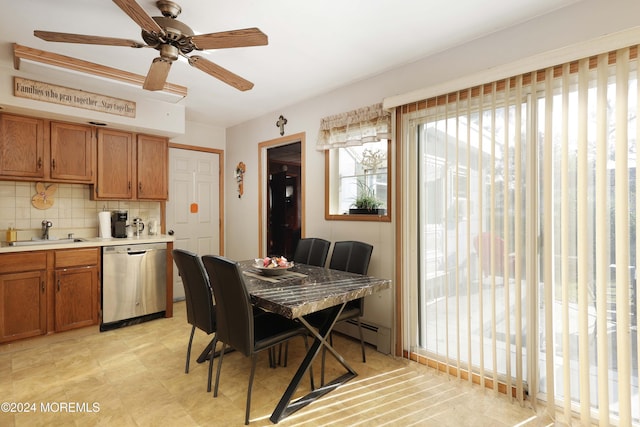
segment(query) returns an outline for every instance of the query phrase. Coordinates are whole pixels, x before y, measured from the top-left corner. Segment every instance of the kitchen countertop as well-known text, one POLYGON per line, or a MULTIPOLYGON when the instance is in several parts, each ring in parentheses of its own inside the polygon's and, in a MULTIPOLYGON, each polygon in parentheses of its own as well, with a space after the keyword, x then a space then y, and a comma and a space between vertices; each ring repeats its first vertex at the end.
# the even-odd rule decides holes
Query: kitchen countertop
POLYGON ((2 242, 0 249, 0 253, 7 253, 24 252, 42 250, 69 249, 78 248, 97 247, 153 243, 174 242, 174 236, 164 235, 151 236, 145 235, 144 236, 127 238, 102 238, 98 237, 80 238, 82 241, 75 242, 59 243, 32 244, 25 246, 8 246, 8 242, 2 242))

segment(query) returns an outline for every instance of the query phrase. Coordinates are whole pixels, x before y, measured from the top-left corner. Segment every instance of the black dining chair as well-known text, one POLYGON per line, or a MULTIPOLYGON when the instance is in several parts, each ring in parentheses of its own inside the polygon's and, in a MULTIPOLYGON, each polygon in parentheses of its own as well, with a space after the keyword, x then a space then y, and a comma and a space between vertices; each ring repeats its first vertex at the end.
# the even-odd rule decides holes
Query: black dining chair
MULTIPOLYGON (((358 241, 340 241, 334 243, 334 247, 332 253, 329 268, 331 269, 366 275, 367 273, 373 248, 370 244, 358 241)), ((335 323, 352 319, 357 321, 361 345, 362 357, 363 362, 366 362, 365 347, 362 328, 360 320, 364 313, 364 297, 348 302, 335 323)))
MULTIPOLYGON (((294 263, 297 263, 323 267, 325 266, 331 242, 321 238, 303 238, 299 240, 295 250, 293 259, 294 263)), ((288 345, 285 343, 284 361, 283 366, 287 367, 288 349, 288 345)), ((282 349, 279 349, 278 364, 281 361, 282 349)))
MULTIPOLYGON (((212 255, 206 255, 201 258, 205 268, 210 278, 217 304, 217 339, 223 343, 223 349, 230 346, 246 356, 252 358, 252 364, 250 373, 246 404, 245 425, 249 423, 251 395, 258 353, 264 350, 271 350, 275 346, 287 341, 296 336, 302 336, 307 349, 307 329, 298 322, 286 318, 274 313, 266 312, 259 316, 259 322, 254 315, 251 300, 242 275, 237 263, 224 257, 212 255)), ((220 375, 224 352, 222 350, 218 363, 213 397, 217 396, 220 375)), ((312 372, 310 370, 311 388, 314 389, 312 372)))
POLYGON ((208 382, 207 391, 211 391, 212 368, 217 339, 216 333, 216 307, 214 303, 209 278, 200 258, 197 254, 181 249, 173 249, 172 254, 184 287, 187 316, 187 321, 192 327, 187 349, 185 373, 189 373, 190 356, 193 339, 196 328, 204 331, 207 335, 214 334, 212 339, 201 355, 206 355, 209 360, 208 382))
MULTIPOLYGON (((373 246, 367 243, 356 241, 339 241, 334 243, 329 268, 331 269, 366 275, 367 274, 371 256, 373 250, 373 246)), ((348 302, 336 320, 336 324, 345 320, 355 319, 358 327, 363 363, 366 363, 365 347, 363 333, 360 318, 364 313, 364 298, 359 298, 348 302)), ((304 317, 313 327, 318 327, 327 319, 322 311, 304 317)), ((326 349, 323 347, 321 369, 321 385, 324 385, 324 373, 326 349)), ((330 344, 333 345, 332 334, 329 337, 330 344)))
POLYGON ((294 263, 299 263, 322 267, 325 266, 331 242, 321 238, 304 238, 299 240, 293 258, 294 263))

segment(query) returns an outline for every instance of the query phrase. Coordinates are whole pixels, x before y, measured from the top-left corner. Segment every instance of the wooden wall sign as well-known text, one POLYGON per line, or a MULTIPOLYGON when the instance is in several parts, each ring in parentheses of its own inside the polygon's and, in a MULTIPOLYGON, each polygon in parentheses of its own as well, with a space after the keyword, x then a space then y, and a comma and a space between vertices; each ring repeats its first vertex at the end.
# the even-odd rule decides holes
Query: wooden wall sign
POLYGON ((28 99, 59 104, 78 108, 134 118, 136 114, 136 103, 134 102, 102 95, 31 80, 18 77, 14 77, 14 96, 28 99))

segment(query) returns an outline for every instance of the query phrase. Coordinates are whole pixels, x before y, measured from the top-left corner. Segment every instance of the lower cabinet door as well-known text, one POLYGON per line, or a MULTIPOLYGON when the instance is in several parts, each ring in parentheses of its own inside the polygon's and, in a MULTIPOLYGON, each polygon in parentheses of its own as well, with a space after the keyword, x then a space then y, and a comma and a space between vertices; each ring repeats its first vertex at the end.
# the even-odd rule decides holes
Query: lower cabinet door
POLYGON ((0 274, 0 342, 4 342, 34 336, 45 334, 47 325, 46 294, 46 276, 45 271, 29 271, 31 272, 0 274))
POLYGON ((97 266, 92 266, 88 267, 82 267, 56 270, 54 287, 55 297, 55 331, 62 331, 97 324, 99 318, 98 295, 98 270, 97 266))

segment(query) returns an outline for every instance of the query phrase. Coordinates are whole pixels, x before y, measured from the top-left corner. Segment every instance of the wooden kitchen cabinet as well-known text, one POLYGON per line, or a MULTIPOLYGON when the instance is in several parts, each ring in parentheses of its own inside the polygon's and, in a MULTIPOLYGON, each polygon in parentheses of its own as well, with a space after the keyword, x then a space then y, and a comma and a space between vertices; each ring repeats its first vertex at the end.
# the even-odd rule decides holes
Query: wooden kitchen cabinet
POLYGON ((4 254, 0 256, 0 343, 45 334, 47 333, 47 300, 46 271, 47 260, 45 252, 4 254))
POLYGON ((63 331, 98 324, 99 320, 99 248, 84 248, 82 249, 55 250, 55 277, 54 282, 55 303, 54 307, 55 317, 54 321, 55 331, 63 331))
POLYGON ((55 331, 62 331, 97 324, 99 319, 98 298, 98 266, 86 266, 84 267, 75 267, 56 270, 55 277, 55 331))
POLYGON ((0 178, 16 180, 27 180, 34 181, 39 180, 59 182, 92 183, 94 179, 93 172, 95 161, 95 150, 92 126, 51 121, 37 118, 7 114, 0 114, 0 178))
POLYGON ((135 183, 133 173, 133 152, 134 136, 132 133, 108 129, 99 129, 97 141, 97 179, 94 188, 94 198, 99 199, 132 199, 134 196, 135 183))
POLYGON ((93 172, 95 160, 94 135, 93 128, 89 126, 57 122, 51 122, 50 137, 50 148, 51 152, 50 169, 50 175, 51 179, 58 181, 84 182, 89 183, 93 182, 93 172))
POLYGON ((43 179, 45 175, 45 165, 47 161, 45 157, 45 124, 44 120, 36 118, 19 116, 10 114, 0 114, 0 177, 43 179))
POLYGON ((98 129, 97 179, 94 186, 93 199, 100 200, 167 200, 168 196, 168 140, 163 137, 144 135, 136 135, 126 132, 114 130, 98 129))
POLYGON ((86 248, 10 253, 0 255, 0 343, 50 333, 98 324, 100 309, 100 284, 99 279, 100 249, 96 247, 86 248))
POLYGON ((97 129, 92 126, 54 121, 5 113, 0 115, 0 179, 80 183, 93 184, 92 198, 96 200, 144 200, 163 201, 168 199, 168 139, 164 137, 140 134, 110 129, 97 129))
POLYGON ((168 142, 166 138, 146 135, 137 135, 137 198, 140 200, 168 200, 168 142))

